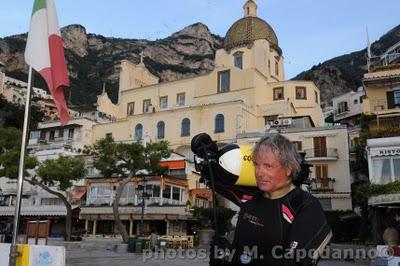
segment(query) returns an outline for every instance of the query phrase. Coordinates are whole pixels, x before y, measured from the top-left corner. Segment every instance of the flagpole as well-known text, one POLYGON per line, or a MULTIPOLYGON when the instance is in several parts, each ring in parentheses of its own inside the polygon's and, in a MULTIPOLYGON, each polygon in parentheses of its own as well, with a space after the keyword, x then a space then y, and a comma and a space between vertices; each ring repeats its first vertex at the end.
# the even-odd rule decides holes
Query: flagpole
POLYGON ((23 188, 23 182, 25 166, 25 156, 28 138, 29 128, 30 115, 31 103, 32 79, 32 66, 29 67, 28 82, 25 109, 23 129, 22 137, 22 141, 20 154, 19 169, 18 176, 17 197, 15 205, 14 221, 13 228, 12 242, 11 244, 9 258, 9 266, 16 266, 16 260, 19 255, 17 251, 17 241, 19 222, 21 203, 23 188))

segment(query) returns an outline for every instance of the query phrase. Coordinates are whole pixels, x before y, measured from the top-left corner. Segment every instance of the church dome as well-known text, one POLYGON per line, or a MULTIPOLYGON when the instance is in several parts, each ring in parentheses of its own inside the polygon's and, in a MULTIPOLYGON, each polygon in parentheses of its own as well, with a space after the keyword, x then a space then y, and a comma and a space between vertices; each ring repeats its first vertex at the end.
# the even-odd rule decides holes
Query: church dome
POLYGON ((268 23, 261 19, 256 16, 256 6, 253 1, 249 0, 244 6, 245 12, 245 16, 234 23, 230 28, 226 34, 224 44, 224 49, 228 51, 236 47, 247 45, 251 45, 255 40, 264 39, 268 41, 272 47, 276 49, 280 55, 282 52, 278 45, 278 40, 276 35, 273 29, 268 23))

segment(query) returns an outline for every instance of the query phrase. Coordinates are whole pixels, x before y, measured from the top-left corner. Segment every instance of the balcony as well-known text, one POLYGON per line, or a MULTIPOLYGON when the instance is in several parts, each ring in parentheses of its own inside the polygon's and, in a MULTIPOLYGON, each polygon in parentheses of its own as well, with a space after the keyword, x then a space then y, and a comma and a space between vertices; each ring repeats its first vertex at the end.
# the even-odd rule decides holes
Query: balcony
POLYGON ((311 149, 306 149, 304 150, 306 154, 304 158, 308 161, 324 161, 337 160, 339 159, 338 150, 337 148, 326 148, 328 149, 317 151, 319 150, 311 149))
POLYGON ((312 178, 310 184, 310 188, 311 192, 332 192, 334 191, 333 184, 335 181, 335 179, 329 178, 312 178))

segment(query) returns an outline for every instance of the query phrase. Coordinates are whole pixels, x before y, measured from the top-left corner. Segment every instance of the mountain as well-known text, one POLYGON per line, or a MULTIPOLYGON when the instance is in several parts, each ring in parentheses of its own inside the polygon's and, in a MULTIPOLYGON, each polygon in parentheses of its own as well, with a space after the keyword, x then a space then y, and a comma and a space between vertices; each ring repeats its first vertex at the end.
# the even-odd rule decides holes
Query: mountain
MULTIPOLYGON (((91 105, 96 102, 97 96, 102 92, 103 83, 106 83, 106 90, 115 103, 118 93, 119 65, 121 60, 126 59, 134 63, 140 63, 140 53, 143 52, 145 64, 149 71, 158 76, 161 81, 170 81, 208 72, 214 69, 215 51, 221 47, 223 42, 222 38, 211 33, 206 25, 197 22, 166 38, 154 41, 105 37, 100 35, 88 33, 82 25, 71 25, 61 28, 71 81, 71 86, 66 95, 73 105, 91 105)), ((28 69, 23 58, 27 34, 21 34, 0 39, 0 61, 6 65, 6 75, 26 81, 28 69)), ((43 81, 39 75, 35 75, 35 87, 46 87, 43 81)))
MULTIPOLYGON (((70 25, 62 28, 62 32, 68 65, 72 84, 67 96, 72 104, 79 105, 93 105, 101 92, 104 83, 106 83, 106 90, 115 103, 118 92, 119 64, 121 60, 125 59, 139 64, 141 51, 144 55, 144 63, 149 70, 163 81, 170 81, 208 72, 214 69, 215 51, 223 46, 223 38, 211 33, 206 25, 197 22, 166 38, 154 41, 105 37, 97 34, 87 33, 85 28, 80 25, 70 25)), ((321 99, 323 104, 328 104, 333 97, 355 89, 361 85, 361 79, 366 70, 366 48, 352 53, 336 57, 314 66, 310 69, 299 74, 294 79, 314 81, 321 90, 321 99)), ((6 75, 23 80, 27 80, 27 67, 24 62, 23 55, 27 34, 21 34, 0 39, 0 62, 6 63, 6 75)), ((400 25, 387 32, 377 41, 372 44, 371 50, 374 55, 380 55, 391 46, 400 41, 400 25)), ((40 76, 36 74, 35 81, 35 87, 46 87, 40 76)))
MULTIPOLYGON (((362 85, 362 79, 363 75, 367 70, 366 64, 367 54, 366 47, 365 49, 348 54, 336 57, 314 66, 309 70, 303 72, 292 79, 298 80, 311 80, 315 82, 320 89, 321 93, 321 102, 325 104, 331 102, 332 98, 350 91, 355 91, 358 87, 362 85)), ((385 34, 378 40, 371 44, 371 53, 374 55, 381 55, 389 48, 400 41, 400 24, 385 34)))

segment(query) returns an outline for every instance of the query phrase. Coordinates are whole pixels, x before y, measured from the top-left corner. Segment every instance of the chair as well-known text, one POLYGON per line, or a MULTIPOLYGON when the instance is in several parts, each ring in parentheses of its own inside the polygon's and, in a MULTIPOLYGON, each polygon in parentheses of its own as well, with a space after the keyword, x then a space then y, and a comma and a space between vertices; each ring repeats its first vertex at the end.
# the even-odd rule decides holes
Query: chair
POLYGON ((182 237, 181 240, 181 247, 186 249, 187 247, 188 249, 188 237, 182 237))
POLYGON ((194 235, 188 235, 187 238, 188 248, 193 248, 194 246, 194 235))

